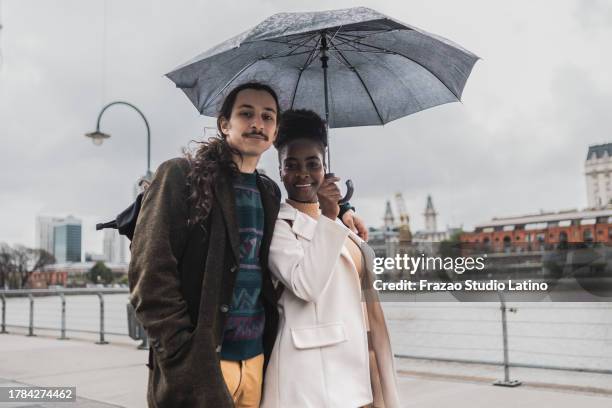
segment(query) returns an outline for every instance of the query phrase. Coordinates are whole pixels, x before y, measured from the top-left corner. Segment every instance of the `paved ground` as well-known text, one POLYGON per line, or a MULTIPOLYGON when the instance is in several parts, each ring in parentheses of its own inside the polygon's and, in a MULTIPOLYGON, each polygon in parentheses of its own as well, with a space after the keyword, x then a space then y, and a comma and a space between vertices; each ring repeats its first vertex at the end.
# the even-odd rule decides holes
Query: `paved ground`
MULTIPOLYGON (((27 337, 21 334, 0 335, 0 385, 76 386, 78 399, 76 403, 24 403, 20 404, 0 403, 0 407, 65 407, 70 406, 88 408, 120 407, 137 408, 146 407, 145 396, 147 369, 144 363, 148 352, 136 349, 137 343, 123 337, 109 337, 110 345, 96 345, 93 340, 75 339, 61 341, 52 336, 27 337)), ((400 359, 398 363, 399 380, 402 399, 405 407, 436 408, 445 406, 477 408, 484 407, 508 408, 551 407, 609 408, 612 404, 612 376, 529 369, 514 369, 511 373, 512 378, 523 380, 524 385, 516 388, 492 387, 491 382, 502 377, 503 371, 499 367, 400 359)))

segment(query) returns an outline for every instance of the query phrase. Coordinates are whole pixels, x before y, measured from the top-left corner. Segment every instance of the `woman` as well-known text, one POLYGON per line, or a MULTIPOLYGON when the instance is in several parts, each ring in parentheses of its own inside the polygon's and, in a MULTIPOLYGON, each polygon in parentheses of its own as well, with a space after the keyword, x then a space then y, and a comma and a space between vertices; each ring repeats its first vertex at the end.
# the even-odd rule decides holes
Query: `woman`
POLYGON ((325 178, 324 152, 327 145, 326 124, 312 111, 296 110, 284 112, 275 144, 279 153, 279 170, 289 198, 281 205, 270 248, 269 268, 282 291, 278 302, 279 314, 279 331, 266 372, 262 408, 311 408, 332 407, 353 408, 369 406, 392 408, 399 407, 391 349, 384 317, 371 285, 366 258, 371 258, 372 251, 362 240, 341 224, 335 222, 339 210, 338 201, 341 197, 336 178, 325 178))

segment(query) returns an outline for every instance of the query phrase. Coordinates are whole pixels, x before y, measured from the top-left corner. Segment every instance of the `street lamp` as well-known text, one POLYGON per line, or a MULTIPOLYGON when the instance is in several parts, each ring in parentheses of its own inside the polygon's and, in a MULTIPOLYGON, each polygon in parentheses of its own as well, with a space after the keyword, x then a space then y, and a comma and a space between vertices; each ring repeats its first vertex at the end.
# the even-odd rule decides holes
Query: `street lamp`
POLYGON ((96 131, 85 134, 86 137, 90 137, 91 138, 94 145, 99 146, 103 143, 104 139, 110 138, 110 135, 104 133, 99 131, 96 131))
POLYGON ((98 146, 102 144, 104 140, 110 138, 110 135, 100 131, 100 124, 101 118, 104 112, 111 106, 120 104, 128 106, 135 110, 141 117, 144 121, 146 126, 147 134, 147 170, 145 175, 145 179, 150 180, 152 175, 150 168, 150 127, 148 122, 145 116, 137 107, 130 103, 123 101, 115 101, 110 103, 103 107, 98 116, 97 121, 96 129, 94 132, 86 133, 85 136, 91 138, 94 145, 98 146))

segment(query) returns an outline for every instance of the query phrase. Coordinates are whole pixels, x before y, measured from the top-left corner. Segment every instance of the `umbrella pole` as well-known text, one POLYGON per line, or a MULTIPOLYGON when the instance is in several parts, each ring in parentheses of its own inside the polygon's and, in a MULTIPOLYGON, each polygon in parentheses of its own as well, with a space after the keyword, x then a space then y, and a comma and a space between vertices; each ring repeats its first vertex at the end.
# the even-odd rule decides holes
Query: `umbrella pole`
MULTIPOLYGON (((329 135, 329 111, 328 90, 327 71, 329 58, 327 55, 328 48, 326 34, 323 30, 321 34, 321 42, 320 51, 321 55, 320 59, 322 63, 324 86, 325 115, 326 127, 326 132, 328 136, 327 157, 327 171, 325 177, 334 177, 334 173, 332 173, 331 168, 330 140, 329 135)), ((354 186, 352 180, 348 179, 346 182, 347 191, 344 197, 339 202, 339 204, 346 204, 351 198, 354 191, 354 186)))
POLYGON ((329 126, 329 113, 328 90, 327 71, 329 58, 327 55, 328 48, 326 34, 325 32, 321 32, 321 40, 320 51, 321 55, 320 59, 322 63, 323 74, 324 90, 325 114, 326 128, 326 132, 328 136, 327 157, 327 165, 328 173, 331 173, 331 160, 330 149, 329 126))

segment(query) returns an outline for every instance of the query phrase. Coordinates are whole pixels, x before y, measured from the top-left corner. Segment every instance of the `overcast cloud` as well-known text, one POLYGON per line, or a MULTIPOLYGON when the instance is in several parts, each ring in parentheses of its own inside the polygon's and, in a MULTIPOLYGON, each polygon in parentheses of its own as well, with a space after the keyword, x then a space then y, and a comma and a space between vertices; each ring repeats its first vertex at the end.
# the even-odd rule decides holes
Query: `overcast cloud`
MULTIPOLYGON (((353 202, 369 225, 379 226, 386 201, 399 191, 405 196, 413 230, 423 228, 422 214, 428 194, 432 194, 439 216, 438 224, 469 227, 493 217, 583 207, 587 204, 583 170, 588 144, 612 142, 612 85, 609 40, 612 36, 612 6, 605 0, 514 1, 510 2, 479 0, 365 1, 355 2, 338 0, 333 7, 368 6, 407 23, 448 38, 482 57, 465 87, 463 102, 441 106, 377 127, 332 130, 332 152, 335 173, 353 178, 357 189, 353 202)), ((131 202, 134 181, 145 172, 145 129, 140 117, 125 107, 112 107, 104 116, 101 129, 114 136, 98 148, 82 135, 94 129, 98 111, 107 102, 126 99, 145 112, 152 127, 152 167, 178 154, 193 139, 201 139, 203 126, 211 126, 215 120, 199 116, 188 100, 163 74, 206 49, 254 25, 275 12, 327 9, 328 1, 181 1, 109 0, 85 1, 3 0, 2 14, 0 86, 0 242, 34 244, 35 215, 73 215, 84 219, 84 251, 101 253, 102 234, 93 230, 94 223, 110 219, 131 202)), ((260 163, 269 174, 277 178, 276 154, 271 150, 260 163)))

